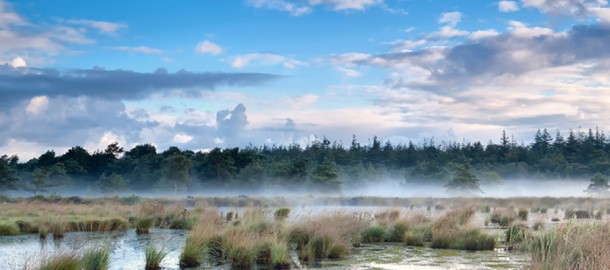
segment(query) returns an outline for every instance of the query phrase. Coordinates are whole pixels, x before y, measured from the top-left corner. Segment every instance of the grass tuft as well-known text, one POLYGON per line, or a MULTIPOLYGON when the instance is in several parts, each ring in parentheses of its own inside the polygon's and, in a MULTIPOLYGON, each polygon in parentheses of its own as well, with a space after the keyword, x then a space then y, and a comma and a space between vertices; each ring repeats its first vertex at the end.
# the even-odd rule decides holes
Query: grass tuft
POLYGON ((110 250, 105 247, 97 247, 99 248, 94 248, 86 251, 83 255, 82 259, 83 269, 86 270, 108 270, 110 263, 110 250))
POLYGON ((167 255, 168 253, 167 251, 161 248, 151 245, 145 248, 145 258, 146 262, 145 266, 145 270, 157 270, 161 269, 160 265, 167 255))

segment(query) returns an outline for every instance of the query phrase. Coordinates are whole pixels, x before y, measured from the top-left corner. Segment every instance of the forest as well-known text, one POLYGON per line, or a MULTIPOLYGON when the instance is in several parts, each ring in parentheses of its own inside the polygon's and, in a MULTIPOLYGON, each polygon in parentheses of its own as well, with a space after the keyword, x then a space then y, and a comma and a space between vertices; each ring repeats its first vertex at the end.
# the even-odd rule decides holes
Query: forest
POLYGON ((513 179, 588 179, 595 175, 604 177, 610 173, 610 141, 600 129, 572 131, 562 134, 558 129, 553 135, 546 129, 539 130, 530 144, 518 143, 503 131, 499 138, 499 143, 463 142, 436 142, 430 138, 418 143, 396 144, 380 141, 376 136, 363 145, 355 136, 349 146, 322 138, 304 146, 298 144, 225 148, 214 148, 208 151, 194 151, 172 147, 160 153, 153 144, 142 144, 126 150, 117 143, 110 144, 104 149, 90 153, 82 147, 74 146, 60 156, 50 149, 38 157, 22 162, 17 155, 3 155, 0 160, 0 193, 10 190, 28 192, 35 195, 66 189, 108 194, 142 191, 171 193, 195 189, 210 190, 248 189, 252 191, 273 187, 288 187, 293 190, 307 190, 323 193, 338 192, 346 188, 361 186, 389 179, 403 183, 417 182, 436 183, 449 189, 459 189, 465 186, 450 182, 460 177, 473 183, 469 190, 477 189, 479 183, 490 183, 513 179))

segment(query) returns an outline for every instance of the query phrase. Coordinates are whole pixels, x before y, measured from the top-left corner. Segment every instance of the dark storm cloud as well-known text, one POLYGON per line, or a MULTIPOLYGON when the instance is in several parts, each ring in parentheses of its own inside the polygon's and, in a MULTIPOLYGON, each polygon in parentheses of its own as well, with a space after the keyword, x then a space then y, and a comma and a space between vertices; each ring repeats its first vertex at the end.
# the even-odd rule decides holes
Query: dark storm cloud
POLYGON ((0 94, 2 98, 2 103, 8 103, 37 96, 44 95, 51 97, 60 96, 74 97, 81 96, 86 96, 107 99, 119 99, 124 100, 143 99, 152 93, 171 90, 179 90, 188 93, 195 93, 202 90, 212 90, 221 85, 236 85, 240 86, 255 85, 280 77, 270 74, 256 73, 191 72, 183 70, 174 73, 170 73, 163 69, 150 73, 137 72, 128 70, 106 70, 101 68, 85 69, 75 69, 63 72, 53 69, 39 69, 35 68, 17 69, 3 64, 0 68, 0 94))

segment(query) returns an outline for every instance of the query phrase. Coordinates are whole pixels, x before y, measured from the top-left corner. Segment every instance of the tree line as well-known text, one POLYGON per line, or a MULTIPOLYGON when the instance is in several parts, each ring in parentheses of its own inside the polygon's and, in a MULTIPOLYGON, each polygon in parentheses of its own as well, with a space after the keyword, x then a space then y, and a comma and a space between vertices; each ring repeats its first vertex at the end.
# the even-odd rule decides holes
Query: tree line
POLYGON ((464 183, 469 183, 472 189, 478 189, 478 182, 500 182, 504 179, 587 179, 597 174, 604 176, 610 174, 610 141, 600 129, 584 131, 570 131, 564 135, 558 130, 552 136, 547 129, 538 130, 531 144, 518 143, 503 131, 498 142, 436 142, 431 138, 419 143, 394 144, 380 141, 376 136, 366 144, 361 144, 355 136, 349 146, 322 138, 304 146, 298 144, 225 148, 216 148, 206 151, 182 150, 175 146, 161 152, 152 144, 142 144, 126 150, 117 143, 110 144, 105 149, 90 153, 82 147, 74 146, 60 156, 50 149, 38 157, 22 162, 17 155, 9 156, 5 155, 0 158, 0 191, 13 190, 26 190, 38 195, 58 188, 73 188, 105 193, 115 193, 131 191, 150 191, 179 192, 194 188, 214 190, 241 188, 252 190, 271 187, 285 187, 293 190, 304 189, 316 190, 320 192, 337 192, 343 188, 358 187, 387 179, 391 179, 405 183, 414 182, 437 183, 456 190, 464 189, 464 183), (463 179, 463 183, 454 183, 456 179, 463 179))

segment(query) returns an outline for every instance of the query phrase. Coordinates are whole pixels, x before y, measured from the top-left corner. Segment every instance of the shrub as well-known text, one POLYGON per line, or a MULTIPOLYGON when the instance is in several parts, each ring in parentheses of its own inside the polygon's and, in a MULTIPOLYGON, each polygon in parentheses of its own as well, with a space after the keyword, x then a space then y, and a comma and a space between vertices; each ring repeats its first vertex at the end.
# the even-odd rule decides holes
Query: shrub
POLYGON ((15 222, 7 220, 5 221, 0 221, 0 235, 13 235, 18 234, 20 230, 18 225, 15 222))
POLYGON ((379 225, 374 225, 372 226, 367 228, 363 231, 361 235, 362 237, 362 241, 365 243, 372 243, 383 242, 385 237, 385 228, 379 225))
POLYGON ((291 209, 285 208, 279 208, 281 209, 277 209, 274 213, 274 216, 275 220, 280 222, 284 220, 289 216, 290 210, 291 209))
POLYGON ((161 262, 164 260, 168 253, 166 250, 151 245, 147 247, 146 246, 145 253, 145 270, 157 270, 161 269, 160 266, 161 262))
POLYGON ((88 250, 83 254, 82 262, 84 270, 108 270, 110 263, 110 252, 108 248, 103 247, 99 248, 96 248, 88 250))

